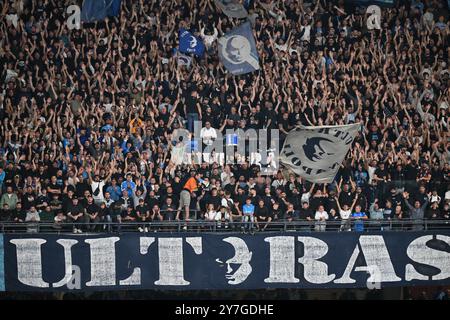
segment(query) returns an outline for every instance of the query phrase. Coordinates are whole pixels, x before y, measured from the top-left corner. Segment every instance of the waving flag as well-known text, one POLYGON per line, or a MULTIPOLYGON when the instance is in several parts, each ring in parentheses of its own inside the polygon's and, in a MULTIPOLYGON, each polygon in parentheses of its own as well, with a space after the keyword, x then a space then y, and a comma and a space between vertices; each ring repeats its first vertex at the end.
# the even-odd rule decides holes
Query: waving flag
POLYGON ((81 20, 84 22, 91 22, 104 20, 108 16, 118 16, 120 13, 121 0, 84 0, 81 11, 81 20))
POLYGON ((194 36, 191 32, 188 31, 183 28, 182 27, 179 31, 179 51, 183 53, 192 53, 198 56, 202 56, 205 50, 205 47, 202 41, 199 37, 194 36))
POLYGON ((306 127, 300 126, 289 132, 287 136, 282 150, 280 154, 280 162, 300 176, 313 183, 331 183, 334 179, 361 125, 359 123, 350 125, 336 126, 306 127))
POLYGON ((190 67, 192 62, 192 58, 191 57, 186 55, 179 52, 177 52, 177 62, 179 66, 185 65, 188 69, 190 67))
POLYGON ((237 0, 215 0, 216 5, 222 10, 224 14, 231 18, 236 18, 241 19, 246 18, 248 14, 244 6, 237 0))
POLYGON ((247 22, 234 29, 218 40, 218 49, 219 57, 221 61, 227 69, 230 72, 234 75, 249 73, 254 71, 260 69, 259 63, 259 59, 254 38, 253 36, 250 22, 247 22))

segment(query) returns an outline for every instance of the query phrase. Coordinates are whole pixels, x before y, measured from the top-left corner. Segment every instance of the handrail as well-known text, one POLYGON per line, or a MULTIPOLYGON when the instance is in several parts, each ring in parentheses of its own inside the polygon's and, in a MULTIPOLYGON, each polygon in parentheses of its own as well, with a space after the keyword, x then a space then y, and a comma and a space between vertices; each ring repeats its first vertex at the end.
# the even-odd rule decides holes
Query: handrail
MULTIPOLYGON (((4 233, 40 232, 47 233, 71 233, 75 225, 80 228, 85 232, 99 233, 118 232, 138 232, 138 228, 147 228, 149 232, 180 232, 184 231, 203 232, 242 232, 243 228, 248 226, 249 222, 236 221, 227 223, 221 222, 198 220, 174 220, 170 221, 132 222, 93 222, 85 223, 81 222, 71 223, 33 222, 25 222, 21 223, 9 222, 0 222, 0 230, 4 233)), ((450 230, 450 220, 405 219, 400 220, 372 220, 356 221, 352 220, 343 228, 342 221, 326 221, 326 228, 322 231, 341 231, 345 232, 350 231, 356 232, 355 225, 361 226, 361 221, 363 224, 364 231, 406 231, 429 230, 450 230)), ((315 229, 316 221, 276 221, 265 223, 252 223, 252 231, 258 231, 257 226, 263 226, 267 225, 263 232, 269 232, 273 231, 282 232, 298 231, 321 232, 315 229)))

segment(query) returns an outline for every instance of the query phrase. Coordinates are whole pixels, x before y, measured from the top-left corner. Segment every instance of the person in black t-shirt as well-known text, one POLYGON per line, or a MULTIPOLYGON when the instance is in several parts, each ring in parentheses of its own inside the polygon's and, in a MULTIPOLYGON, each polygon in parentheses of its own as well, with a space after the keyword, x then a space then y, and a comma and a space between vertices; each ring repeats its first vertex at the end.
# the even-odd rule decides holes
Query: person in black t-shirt
POLYGON ((351 205, 353 202, 354 195, 352 189, 351 191, 350 187, 348 183, 345 183, 342 190, 339 190, 338 188, 339 197, 338 195, 339 201, 339 202, 342 206, 346 204, 346 205, 351 206, 351 205))
POLYGON ((271 212, 270 212, 269 208, 265 206, 265 203, 263 199, 259 199, 258 205, 255 210, 256 224, 256 226, 257 230, 264 231, 272 220, 271 212))
POLYGON ((304 224, 306 224, 300 227, 300 230, 304 230, 309 231, 311 230, 312 221, 314 221, 314 217, 315 213, 311 209, 308 202, 307 201, 303 201, 302 203, 302 207, 299 209, 298 214, 298 220, 304 224))
MULTIPOLYGON (((150 221, 150 210, 147 205, 144 204, 144 199, 140 199, 139 202, 138 206, 136 206, 135 210, 137 218, 137 221, 145 223, 150 221)), ((141 232, 148 232, 148 225, 144 224, 137 229, 141 232)))
POLYGON ((187 116, 187 123, 188 121, 187 129, 191 132, 195 131, 194 130, 194 122, 202 119, 202 113, 200 105, 198 101, 198 94, 196 90, 192 90, 191 95, 187 97, 184 106, 184 111, 187 116))
POLYGON ((72 222, 73 224, 73 233, 82 233, 82 229, 81 231, 82 225, 79 223, 84 223, 89 221, 88 217, 84 215, 85 211, 85 210, 81 204, 79 203, 79 199, 75 197, 74 199, 73 197, 72 203, 68 208, 67 216, 68 218, 68 222, 72 222))
POLYGON ((94 231, 100 229, 98 224, 97 226, 97 224, 101 219, 100 213, 100 209, 97 204, 96 205, 92 196, 89 196, 87 205, 85 209, 86 211, 87 219, 89 223, 94 223, 87 226, 87 230, 94 231))

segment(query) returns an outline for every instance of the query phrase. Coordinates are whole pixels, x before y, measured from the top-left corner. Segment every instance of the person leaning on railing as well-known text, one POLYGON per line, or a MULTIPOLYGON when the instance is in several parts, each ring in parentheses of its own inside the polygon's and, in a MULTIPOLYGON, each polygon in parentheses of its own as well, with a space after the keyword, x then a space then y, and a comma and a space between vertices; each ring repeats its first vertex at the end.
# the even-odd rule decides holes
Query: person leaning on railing
POLYGON ((327 219, 328 221, 329 217, 328 213, 324 210, 324 206, 323 205, 319 205, 318 209, 315 214, 315 218, 316 222, 315 223, 315 231, 325 231, 326 229, 327 219))
POLYGON ((263 199, 258 200, 258 205, 255 210, 256 226, 257 230, 260 231, 264 231, 270 223, 272 221, 271 212, 268 207, 265 206, 265 203, 263 199))
POLYGON ((351 217, 354 222, 354 231, 361 232, 365 231, 364 230, 364 224, 363 220, 367 220, 368 218, 365 212, 363 212, 361 207, 358 205, 356 205, 355 210, 355 212, 353 212, 351 217))
POLYGON ((341 207, 338 196, 335 198, 339 210, 339 214, 341 219, 340 231, 350 231, 351 229, 351 218, 353 209, 358 200, 358 194, 356 194, 354 199, 353 202, 350 207, 349 207, 347 203, 346 203, 341 207))
POLYGON ((428 198, 426 198, 423 204, 418 200, 414 201, 414 205, 411 205, 409 201, 409 193, 404 191, 403 196, 405 200, 405 203, 409 211, 409 215, 412 220, 413 224, 412 229, 415 230, 422 230, 424 226, 420 223, 424 219, 425 213, 425 211, 428 204, 428 198))
POLYGON ((298 212, 298 219, 301 223, 300 230, 307 231, 311 231, 311 225, 314 220, 315 216, 314 217, 315 214, 311 208, 310 209, 309 202, 307 201, 302 201, 302 205, 298 212))
POLYGON ((384 209, 380 208, 379 199, 375 199, 375 202, 370 205, 369 211, 370 221, 370 225, 376 228, 381 228, 381 221, 384 219, 383 210, 384 209))

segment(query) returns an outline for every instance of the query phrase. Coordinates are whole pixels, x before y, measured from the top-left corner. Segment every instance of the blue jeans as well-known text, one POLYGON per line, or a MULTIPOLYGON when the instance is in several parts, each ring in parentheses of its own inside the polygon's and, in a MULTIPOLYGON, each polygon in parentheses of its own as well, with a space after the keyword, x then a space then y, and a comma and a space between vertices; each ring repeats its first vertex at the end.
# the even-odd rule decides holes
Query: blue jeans
POLYGON ((189 131, 192 132, 194 131, 194 122, 199 120, 199 115, 196 113, 188 113, 187 116, 187 122, 188 120, 187 126, 189 131))
POLYGON ((243 226, 244 230, 252 231, 253 229, 254 216, 252 215, 244 215, 243 218, 243 226))

